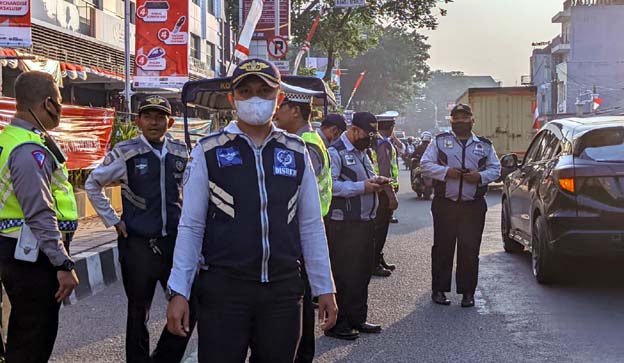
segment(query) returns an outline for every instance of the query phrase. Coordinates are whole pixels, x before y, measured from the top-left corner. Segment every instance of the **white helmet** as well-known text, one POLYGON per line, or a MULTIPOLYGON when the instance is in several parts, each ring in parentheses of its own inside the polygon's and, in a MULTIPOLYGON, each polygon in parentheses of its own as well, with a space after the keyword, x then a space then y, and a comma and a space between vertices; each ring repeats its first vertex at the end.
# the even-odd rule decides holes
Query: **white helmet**
POLYGON ((422 133, 421 136, 422 141, 432 141, 433 137, 432 133, 428 131, 426 131, 422 133))

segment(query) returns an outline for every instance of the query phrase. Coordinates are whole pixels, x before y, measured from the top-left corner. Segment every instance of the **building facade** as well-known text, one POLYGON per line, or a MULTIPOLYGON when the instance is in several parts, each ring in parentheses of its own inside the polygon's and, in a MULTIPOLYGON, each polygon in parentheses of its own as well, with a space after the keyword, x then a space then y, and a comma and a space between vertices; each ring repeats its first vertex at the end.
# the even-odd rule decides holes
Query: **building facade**
MULTIPOLYGON (((19 50, 21 54, 36 55, 40 63, 50 60, 60 62, 62 91, 64 102, 79 105, 123 108, 124 70, 124 16, 125 0, 32 0, 31 4, 33 45, 31 49, 19 50)), ((213 78, 224 74, 231 58, 231 32, 224 13, 224 0, 189 0, 189 73, 191 79, 213 78)), ((13 83, 18 74, 27 69, 27 62, 8 62, 4 61, 2 73, 3 77, 2 86, 4 96, 13 96, 13 83)), ((130 34, 131 56, 131 72, 134 68, 134 38, 135 26, 131 24, 130 34)), ((134 23, 136 4, 131 0, 131 23, 134 23)), ((5 49, 4 53, 14 51, 5 49)))
POLYGON ((604 100, 598 111, 605 111, 624 105, 624 43, 620 38, 624 31, 624 0, 566 0, 563 9, 552 18, 552 22, 561 24, 561 33, 545 49, 536 49, 531 57, 532 83, 538 87, 538 103, 540 114, 552 116, 581 112, 586 113, 593 112, 593 99, 598 98, 604 100))

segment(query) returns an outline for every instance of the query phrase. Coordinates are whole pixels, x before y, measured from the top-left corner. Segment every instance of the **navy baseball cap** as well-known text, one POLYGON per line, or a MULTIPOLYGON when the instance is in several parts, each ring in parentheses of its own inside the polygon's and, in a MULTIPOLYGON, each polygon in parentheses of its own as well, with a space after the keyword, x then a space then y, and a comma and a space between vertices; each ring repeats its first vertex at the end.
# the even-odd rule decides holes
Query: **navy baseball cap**
POLYGON ((363 130, 367 133, 372 136, 378 136, 378 122, 376 118, 372 113, 368 112, 357 112, 353 115, 352 126, 358 127, 363 130))
POLYGON ((322 127, 326 126, 327 127, 335 126, 342 132, 346 131, 347 127, 347 125, 345 119, 342 115, 334 113, 332 113, 327 115, 321 124, 322 127))
POLYGON ((456 104, 451 111, 451 116, 459 112, 463 112, 466 113, 471 116, 473 115, 471 108, 471 107, 465 104, 456 104))
POLYGON ((260 78, 270 86, 273 88, 277 88, 280 86, 281 76, 280 72, 276 66, 271 62, 257 58, 251 58, 240 63, 235 69, 232 75, 232 87, 235 88, 239 85, 242 80, 249 76, 255 75, 260 78))
POLYGON ((145 111, 154 110, 162 111, 168 115, 172 114, 171 104, 165 97, 157 95, 147 96, 139 105, 138 113, 140 114, 145 111))

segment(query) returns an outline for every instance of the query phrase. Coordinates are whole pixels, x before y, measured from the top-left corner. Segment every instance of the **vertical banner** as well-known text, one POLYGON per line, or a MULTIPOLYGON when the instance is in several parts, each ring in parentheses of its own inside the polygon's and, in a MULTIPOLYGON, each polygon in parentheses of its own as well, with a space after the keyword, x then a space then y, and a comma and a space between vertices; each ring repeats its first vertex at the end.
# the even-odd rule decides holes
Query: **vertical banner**
POLYGON ((188 0, 137 0, 136 21, 136 46, 134 88, 180 88, 189 80, 188 67, 188 43, 189 39, 188 26, 188 11, 189 7, 188 0))
POLYGON ((30 0, 0 0, 0 47, 15 48, 28 48, 32 46, 31 27, 31 23, 30 0))

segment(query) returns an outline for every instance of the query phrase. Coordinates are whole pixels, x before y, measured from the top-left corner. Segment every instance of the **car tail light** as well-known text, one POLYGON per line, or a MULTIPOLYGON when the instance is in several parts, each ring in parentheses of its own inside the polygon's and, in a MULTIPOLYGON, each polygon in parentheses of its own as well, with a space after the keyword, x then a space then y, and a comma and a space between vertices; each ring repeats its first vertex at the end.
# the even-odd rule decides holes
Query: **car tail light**
POLYGON ((559 180, 559 184, 562 189, 569 192, 574 193, 575 191, 575 182, 574 178, 560 178, 559 180))

